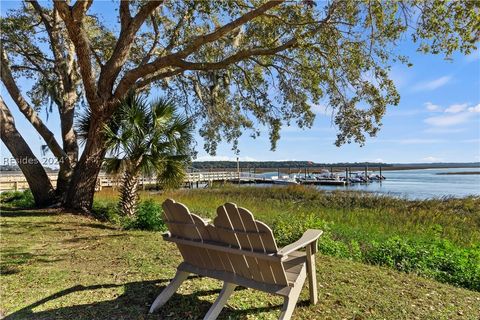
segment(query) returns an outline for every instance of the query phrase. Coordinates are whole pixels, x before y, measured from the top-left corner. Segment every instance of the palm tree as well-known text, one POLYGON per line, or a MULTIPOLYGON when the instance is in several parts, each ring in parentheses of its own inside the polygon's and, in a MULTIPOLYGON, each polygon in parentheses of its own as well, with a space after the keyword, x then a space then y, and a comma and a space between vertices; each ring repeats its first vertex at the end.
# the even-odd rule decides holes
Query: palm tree
POLYGON ((147 176, 155 175, 161 185, 165 188, 175 188, 183 182, 185 175, 185 167, 190 158, 192 137, 192 124, 186 117, 179 115, 176 111, 176 107, 171 100, 159 99, 148 105, 143 97, 130 93, 122 102, 110 123, 105 125, 106 145, 110 157, 105 160, 107 173, 122 174, 120 189, 120 208, 123 214, 130 216, 135 215, 138 203, 138 196, 137 192, 139 175, 143 174, 147 176))

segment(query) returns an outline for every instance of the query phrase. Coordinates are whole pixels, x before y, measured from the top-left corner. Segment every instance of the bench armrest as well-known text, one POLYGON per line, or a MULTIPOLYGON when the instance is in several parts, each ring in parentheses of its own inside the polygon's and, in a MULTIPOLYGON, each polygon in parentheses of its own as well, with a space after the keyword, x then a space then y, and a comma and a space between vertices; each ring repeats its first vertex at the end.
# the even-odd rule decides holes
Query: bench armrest
POLYGON ((312 229, 308 229, 302 236, 301 238, 293 243, 286 246, 281 249, 277 252, 277 255, 281 257, 286 256, 291 253, 310 244, 315 243, 315 247, 312 251, 313 254, 317 251, 316 244, 316 243, 318 239, 323 233, 323 231, 321 230, 312 229))

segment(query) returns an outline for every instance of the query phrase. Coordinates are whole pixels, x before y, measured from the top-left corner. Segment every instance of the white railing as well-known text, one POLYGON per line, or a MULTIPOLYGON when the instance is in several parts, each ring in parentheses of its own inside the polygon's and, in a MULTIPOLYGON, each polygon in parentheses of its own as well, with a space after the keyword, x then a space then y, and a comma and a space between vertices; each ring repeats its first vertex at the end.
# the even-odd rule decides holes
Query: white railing
MULTIPOLYGON (((225 171, 217 172, 214 171, 210 172, 188 172, 184 182, 186 184, 197 183, 206 183, 216 181, 237 181, 241 179, 250 179, 254 177, 248 173, 241 173, 229 171, 225 171)), ((0 175, 0 191, 15 190, 23 190, 28 188, 28 184, 23 174, 17 173, 19 174, 4 174, 0 175)), ((97 187, 101 188, 106 187, 116 187, 120 182, 120 177, 109 176, 105 174, 100 174, 97 183, 97 187)), ((142 177, 138 180, 140 185, 156 184, 156 179, 152 177, 142 177)), ((49 173, 48 175, 54 187, 56 184, 57 174, 49 173)))

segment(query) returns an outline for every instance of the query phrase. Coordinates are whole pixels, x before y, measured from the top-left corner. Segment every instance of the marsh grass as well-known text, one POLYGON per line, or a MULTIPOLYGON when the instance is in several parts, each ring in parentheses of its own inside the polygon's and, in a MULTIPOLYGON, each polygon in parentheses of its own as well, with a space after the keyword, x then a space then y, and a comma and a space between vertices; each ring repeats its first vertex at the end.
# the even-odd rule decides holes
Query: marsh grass
MULTIPOLYGON (((480 219, 480 197, 469 197, 461 199, 447 198, 416 201, 358 192, 322 192, 312 188, 299 186, 279 187, 245 187, 225 186, 221 188, 183 190, 165 193, 145 192, 141 194, 141 199, 160 203, 170 197, 188 206, 191 211, 207 218, 213 218, 217 207, 226 202, 233 202, 250 210, 256 218, 265 222, 272 227, 280 247, 293 242, 308 228, 317 228, 326 231, 319 245, 321 253, 329 255, 372 264, 384 265, 405 272, 414 273, 440 281, 480 291, 480 219)), ((100 202, 115 200, 116 194, 112 191, 98 193, 96 200, 100 202)))
MULTIPOLYGON (((425 200, 409 200, 368 193, 339 191, 333 192, 323 192, 316 189, 302 186, 274 187, 243 187, 227 186, 223 188, 182 190, 164 193, 152 192, 141 192, 141 199, 150 199, 161 202, 170 197, 187 205, 191 211, 205 217, 214 218, 216 208, 226 202, 234 202, 249 209, 258 218, 270 224, 280 220, 294 220, 312 217, 330 224, 336 236, 359 240, 370 239, 381 241, 395 235, 418 240, 422 239, 443 238, 462 246, 469 246, 480 243, 480 197, 454 198, 444 198, 425 200)), ((97 203, 114 202, 117 197, 116 191, 106 190, 96 195, 97 203)))

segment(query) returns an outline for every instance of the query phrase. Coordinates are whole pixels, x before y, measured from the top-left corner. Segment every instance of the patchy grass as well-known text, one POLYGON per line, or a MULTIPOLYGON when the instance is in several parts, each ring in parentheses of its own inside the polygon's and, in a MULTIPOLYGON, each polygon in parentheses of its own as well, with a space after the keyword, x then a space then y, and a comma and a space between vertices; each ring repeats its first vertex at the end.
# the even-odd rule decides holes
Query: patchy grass
MULTIPOLYGON (((193 277, 186 282, 159 313, 147 315, 149 305, 174 275, 175 268, 181 259, 175 246, 162 240, 159 232, 121 230, 85 217, 50 211, 2 211, 1 222, 1 253, 0 312, 10 319, 202 319, 221 289, 221 282, 212 279, 193 277)), ((317 255, 317 272, 319 287, 319 303, 313 307, 308 305, 308 288, 304 288, 293 317, 298 319, 478 319, 480 312, 480 293, 459 288, 382 267, 372 266, 333 257, 317 255)), ((278 319, 282 299, 249 289, 237 289, 218 319, 278 319)))

